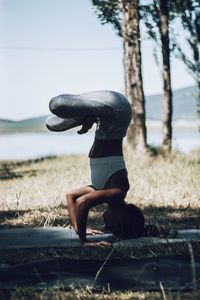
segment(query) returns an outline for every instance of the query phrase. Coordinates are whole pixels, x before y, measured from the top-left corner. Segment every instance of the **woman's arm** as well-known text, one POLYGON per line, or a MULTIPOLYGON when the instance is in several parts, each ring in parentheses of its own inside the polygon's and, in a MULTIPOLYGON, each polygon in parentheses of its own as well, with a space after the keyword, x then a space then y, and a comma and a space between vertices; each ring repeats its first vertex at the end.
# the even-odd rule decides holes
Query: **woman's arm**
POLYGON ((76 212, 76 200, 80 197, 84 195, 93 191, 95 190, 91 187, 83 187, 78 189, 77 189, 71 192, 66 195, 67 205, 67 207, 69 214, 71 222, 72 225, 75 231, 77 232, 76 212))
POLYGON ((76 205, 76 222, 77 230, 80 240, 83 245, 88 242, 86 238, 86 227, 87 219, 89 211, 90 208, 104 203, 110 204, 113 202, 118 203, 116 202, 120 202, 125 199, 124 198, 125 196, 123 192, 119 189, 116 188, 105 190, 92 191, 77 198, 76 205))

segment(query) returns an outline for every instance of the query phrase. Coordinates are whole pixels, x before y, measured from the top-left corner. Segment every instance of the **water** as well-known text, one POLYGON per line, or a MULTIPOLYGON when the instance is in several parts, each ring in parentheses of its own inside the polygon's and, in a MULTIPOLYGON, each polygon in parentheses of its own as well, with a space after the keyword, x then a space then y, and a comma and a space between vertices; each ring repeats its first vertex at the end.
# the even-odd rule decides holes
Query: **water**
POLYGON ((0 159, 5 160, 9 159, 10 160, 15 159, 19 160, 24 159, 31 159, 46 156, 53 155, 76 154, 83 154, 88 153, 89 150, 93 141, 94 135, 89 134, 82 136, 77 135, 79 134, 59 133, 50 133, 28 133, 6 134, 0 135, 0 141, 1 145, 0 150, 0 159))
MULTIPOLYGON (((27 133, 5 134, 0 134, 0 160, 11 160, 32 159, 49 155, 79 154, 88 154, 90 148, 93 142, 94 137, 94 133, 89 133, 81 136, 77 134, 67 132, 59 133, 43 132, 45 133, 27 133)), ((183 152, 187 152, 193 149, 200 147, 200 134, 196 128, 192 127, 178 127, 174 129, 173 144, 173 149, 178 149, 183 152)), ((148 136, 147 140, 149 144, 156 146, 162 144, 162 130, 158 127, 150 127, 148 130, 148 136)))
MULTIPOLYGON (((198 131, 198 127, 194 126, 187 126, 189 127, 183 126, 177 126, 173 128, 173 134, 172 145, 173 149, 176 149, 181 151, 182 152, 186 153, 193 149, 200 148, 200 132, 198 131)), ((146 131, 148 132, 147 139, 147 143, 154 146, 157 146, 162 144, 162 129, 159 127, 151 127, 146 131)))

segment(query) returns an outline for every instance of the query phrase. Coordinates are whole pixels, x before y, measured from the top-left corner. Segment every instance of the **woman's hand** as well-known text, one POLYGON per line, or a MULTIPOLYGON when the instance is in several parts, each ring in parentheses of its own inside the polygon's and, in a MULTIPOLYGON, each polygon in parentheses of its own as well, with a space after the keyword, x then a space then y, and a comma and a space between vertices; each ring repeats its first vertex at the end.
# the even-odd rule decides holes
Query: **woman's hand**
POLYGON ((87 228, 86 231, 86 235, 91 235, 104 234, 104 232, 102 231, 90 228, 87 228))
POLYGON ((102 241, 98 242, 86 242, 82 244, 82 246, 91 247, 95 247, 93 246, 100 247, 108 247, 112 246, 112 244, 106 241, 102 241))

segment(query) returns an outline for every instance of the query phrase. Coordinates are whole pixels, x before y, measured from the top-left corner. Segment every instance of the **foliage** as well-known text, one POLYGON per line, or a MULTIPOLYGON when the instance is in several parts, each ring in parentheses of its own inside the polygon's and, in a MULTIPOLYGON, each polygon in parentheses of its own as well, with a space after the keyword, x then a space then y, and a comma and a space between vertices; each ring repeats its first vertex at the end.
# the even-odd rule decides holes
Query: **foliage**
POLYGON ((184 51, 176 40, 176 56, 182 60, 186 66, 189 72, 194 78, 199 85, 200 83, 200 27, 200 5, 198 0, 188 0, 180 1, 182 0, 177 0, 173 2, 173 6, 172 8, 175 13, 180 17, 183 28, 188 34, 186 40, 192 52, 192 58, 189 58, 184 51))
MULTIPOLYGON (((153 53, 156 63, 159 64, 159 61, 157 51, 157 47, 162 47, 161 43, 160 34, 160 30, 161 26, 160 21, 160 1, 155 0, 151 0, 149 1, 141 1, 140 9, 142 22, 144 23, 148 37, 156 42, 156 45, 153 50, 153 53)), ((170 37, 172 37, 174 33, 174 29, 172 25, 176 17, 176 14, 171 10, 172 1, 168 1, 169 16, 168 17, 169 24, 168 28, 169 32, 169 43, 170 51, 173 51, 175 47, 174 41, 175 40, 170 37)))
POLYGON ((113 25, 115 30, 117 31, 117 33, 121 38, 122 36, 121 18, 119 4, 119 0, 92 0, 92 3, 95 9, 95 12, 103 25, 109 23, 113 25))
MULTIPOLYGON (((170 45, 170 49, 176 51, 175 55, 184 62, 187 67, 190 74, 194 77, 197 82, 199 82, 200 74, 200 56, 199 52, 200 34, 200 6, 198 0, 176 0, 174 1, 169 1, 169 23, 170 45), (189 58, 185 53, 175 37, 174 26, 170 26, 170 24, 173 25, 173 22, 176 18, 180 17, 183 28, 189 34, 186 40, 191 49, 193 53, 193 59, 189 58)), ((122 36, 121 18, 119 0, 92 0, 92 3, 95 9, 95 12, 100 20, 102 24, 111 23, 119 36, 122 36)), ((151 0, 149 1, 141 1, 140 8, 140 12, 141 18, 145 25, 149 38, 154 40, 156 44, 160 46, 159 30, 160 26, 159 11, 159 1, 155 0, 151 0)), ((154 51, 154 56, 158 64, 158 58, 157 53, 155 48, 154 51)))
POLYGON ((146 4, 141 4, 140 8, 141 10, 141 17, 146 27, 148 36, 152 39, 157 42, 159 41, 158 34, 158 28, 160 25, 159 15, 159 11, 158 2, 156 1, 151 1, 150 3, 146 4))
MULTIPOLYGON (((169 1, 169 24, 170 44, 170 48, 172 52, 174 49, 175 56, 183 61, 187 68, 189 72, 194 78, 199 86, 200 82, 200 56, 199 52, 200 36, 200 6, 198 0, 176 0, 174 1, 169 1), (174 31, 174 20, 180 19, 183 28, 187 34, 186 40, 192 52, 192 58, 188 57, 185 52, 180 45, 176 36, 180 34, 174 31)), ((152 0, 147 4, 146 0, 141 6, 141 16, 146 28, 149 38, 154 40, 159 47, 159 29, 160 25, 159 16, 159 1, 152 0)), ((158 58, 156 50, 154 48, 154 55, 156 52, 155 58, 158 63, 158 58)))

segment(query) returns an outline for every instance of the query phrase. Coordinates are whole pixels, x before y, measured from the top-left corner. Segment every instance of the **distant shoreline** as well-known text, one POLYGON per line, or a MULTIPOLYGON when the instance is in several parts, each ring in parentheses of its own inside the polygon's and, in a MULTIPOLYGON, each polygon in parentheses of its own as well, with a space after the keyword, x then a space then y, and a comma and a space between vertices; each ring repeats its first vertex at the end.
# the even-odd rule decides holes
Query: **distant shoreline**
MULTIPOLYGON (((56 134, 56 132, 51 132, 47 129, 45 125, 43 126, 45 127, 31 127, 33 128, 28 127, 26 128, 25 126, 20 128, 21 127, 2 127, 2 129, 0 125, 0 134, 18 134, 22 133, 39 134, 43 133, 46 134, 56 134)), ((175 128, 191 128, 200 129, 200 119, 192 120, 187 120, 182 119, 178 120, 174 120, 171 125, 175 128)), ((146 120, 146 123, 147 129, 160 128, 162 127, 162 120, 146 120)), ((63 133, 70 134, 76 134, 77 132, 78 127, 72 129, 68 131, 64 131, 63 133)), ((91 134, 95 132, 95 126, 93 126, 94 127, 90 130, 91 134)))
MULTIPOLYGON (((200 119, 192 120, 187 120, 182 119, 178 120, 173 120, 172 122, 172 126, 175 127, 179 127, 186 128, 184 127, 192 128, 196 128, 200 127, 200 119)), ((162 121, 160 120, 147 120, 146 123, 147 127, 158 127, 162 126, 162 121)))

